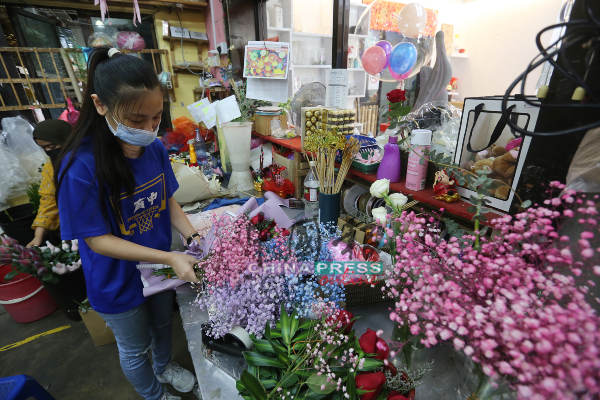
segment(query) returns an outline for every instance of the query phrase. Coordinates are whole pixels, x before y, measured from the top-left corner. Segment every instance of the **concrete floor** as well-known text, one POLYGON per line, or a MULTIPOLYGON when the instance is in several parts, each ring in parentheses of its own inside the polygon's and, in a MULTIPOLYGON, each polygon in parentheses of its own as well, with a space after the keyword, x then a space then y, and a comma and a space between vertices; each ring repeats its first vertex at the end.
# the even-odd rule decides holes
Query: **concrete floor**
MULTIPOLYGON (((108 399, 123 400, 138 400, 142 398, 124 376, 120 366, 116 344, 112 344, 96 347, 82 322, 72 322, 60 309, 41 320, 26 324, 17 324, 0 305, 0 348, 65 325, 71 325, 69 329, 38 338, 20 346, 0 352, 0 377, 25 374, 34 378, 58 400, 104 400, 108 399)), ((173 316, 173 360, 183 367, 193 372, 193 365, 178 310, 173 316)), ((169 385, 165 385, 171 394, 180 396, 185 400, 198 400, 192 392, 184 394, 178 392, 169 385)))

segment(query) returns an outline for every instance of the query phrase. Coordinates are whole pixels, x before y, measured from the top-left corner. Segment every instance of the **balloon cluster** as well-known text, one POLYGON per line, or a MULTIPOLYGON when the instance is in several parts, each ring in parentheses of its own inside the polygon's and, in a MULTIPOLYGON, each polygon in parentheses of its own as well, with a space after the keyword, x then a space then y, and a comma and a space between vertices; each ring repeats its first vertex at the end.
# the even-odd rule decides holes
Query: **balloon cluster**
POLYGON ((355 33, 359 39, 359 59, 362 67, 367 73, 384 81, 397 81, 409 78, 417 74, 422 66, 430 62, 435 49, 434 37, 437 26, 437 13, 426 0, 417 0, 408 4, 402 3, 397 0, 375 0, 362 14, 356 27, 355 33))

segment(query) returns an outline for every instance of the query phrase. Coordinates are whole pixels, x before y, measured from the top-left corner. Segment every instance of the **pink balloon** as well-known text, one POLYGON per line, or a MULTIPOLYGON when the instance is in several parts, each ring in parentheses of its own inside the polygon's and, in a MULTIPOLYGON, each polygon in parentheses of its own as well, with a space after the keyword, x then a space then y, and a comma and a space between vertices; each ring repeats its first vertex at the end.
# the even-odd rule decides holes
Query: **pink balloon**
POLYGON ((412 71, 412 69, 404 74, 400 75, 394 72, 391 67, 388 67, 388 70, 393 78, 398 81, 403 80, 408 78, 412 71))
POLYGON ((362 66, 367 73, 371 75, 376 75, 383 71, 387 63, 387 55, 384 49, 380 47, 376 46, 372 46, 365 50, 361 60, 362 66))

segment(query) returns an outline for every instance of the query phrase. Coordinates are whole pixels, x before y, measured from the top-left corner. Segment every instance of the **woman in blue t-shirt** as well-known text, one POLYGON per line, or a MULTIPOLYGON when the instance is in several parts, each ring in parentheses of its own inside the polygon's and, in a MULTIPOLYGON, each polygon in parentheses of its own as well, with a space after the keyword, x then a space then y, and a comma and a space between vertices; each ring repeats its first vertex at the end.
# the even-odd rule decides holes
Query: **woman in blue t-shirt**
POLYGON ((170 265, 180 278, 192 282, 198 281, 192 268, 198 261, 194 257, 170 252, 172 234, 171 225, 189 241, 197 234, 173 196, 178 187, 166 150, 156 137, 163 110, 165 92, 152 66, 139 58, 121 53, 116 49, 98 48, 91 53, 88 69, 88 82, 80 116, 72 134, 63 147, 57 165, 55 176, 62 238, 66 240, 79 239, 81 257, 89 299, 93 309, 100 313, 115 334, 123 371, 138 392, 147 400, 178 400, 161 387, 161 383, 169 383, 180 392, 191 392, 196 381, 192 374, 171 361, 171 330, 173 291, 167 291, 145 298, 140 272, 136 267, 139 262, 170 265), (151 348, 153 357, 153 367, 147 355, 151 348))

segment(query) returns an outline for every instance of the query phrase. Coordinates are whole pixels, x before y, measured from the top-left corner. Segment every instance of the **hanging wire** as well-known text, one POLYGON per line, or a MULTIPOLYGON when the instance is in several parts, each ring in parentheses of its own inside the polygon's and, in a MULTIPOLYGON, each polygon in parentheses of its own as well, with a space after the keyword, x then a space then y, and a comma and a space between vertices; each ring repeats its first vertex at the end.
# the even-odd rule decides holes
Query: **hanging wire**
POLYGON ((594 15, 590 0, 582 0, 586 14, 587 19, 564 22, 552 25, 541 30, 536 37, 536 44, 540 52, 532 61, 524 72, 509 86, 502 99, 501 111, 509 126, 516 131, 527 136, 537 137, 556 136, 575 133, 600 127, 600 121, 575 128, 552 132, 532 132, 520 127, 510 119, 510 114, 508 110, 508 103, 514 89, 521 83, 521 95, 525 103, 538 108, 600 108, 600 93, 585 82, 592 62, 596 59, 595 54, 600 48, 600 20, 594 15), (535 101, 524 95, 527 75, 545 62, 549 62, 554 69, 585 90, 588 102, 584 103, 547 104, 542 101, 535 101), (566 50, 578 45, 589 50, 585 58, 587 69, 584 77, 580 76, 572 66, 566 55, 566 50), (553 43, 546 47, 541 44, 541 37, 544 33, 556 28, 567 28, 566 33, 553 43), (561 58, 562 65, 555 59, 558 54, 561 58))

